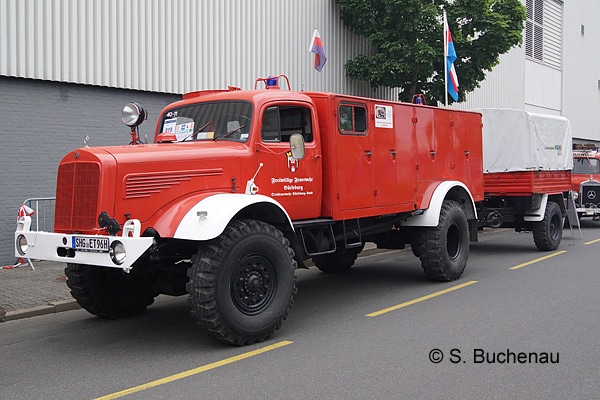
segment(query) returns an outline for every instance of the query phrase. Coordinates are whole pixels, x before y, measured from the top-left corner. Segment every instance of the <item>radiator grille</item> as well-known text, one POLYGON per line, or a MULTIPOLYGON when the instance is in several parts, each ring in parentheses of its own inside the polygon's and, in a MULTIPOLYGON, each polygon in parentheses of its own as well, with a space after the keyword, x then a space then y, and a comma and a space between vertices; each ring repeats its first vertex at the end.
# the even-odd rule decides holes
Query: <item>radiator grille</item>
POLYGON ((581 203, 583 207, 588 208, 596 208, 600 207, 600 185, 596 184, 581 184, 581 203))
POLYGON ((57 184, 55 218, 55 231, 68 232, 75 232, 89 230, 95 227, 97 223, 100 172, 99 165, 95 163, 77 162, 59 165, 57 184))

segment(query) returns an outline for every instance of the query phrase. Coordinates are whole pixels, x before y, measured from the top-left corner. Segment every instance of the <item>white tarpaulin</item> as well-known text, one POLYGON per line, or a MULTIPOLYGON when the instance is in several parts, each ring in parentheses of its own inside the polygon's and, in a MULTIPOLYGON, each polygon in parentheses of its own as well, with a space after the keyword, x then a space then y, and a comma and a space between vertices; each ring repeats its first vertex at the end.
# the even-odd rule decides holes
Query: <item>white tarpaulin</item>
POLYGON ((530 113, 522 110, 506 109, 478 109, 477 111, 482 113, 483 131, 483 157, 484 173, 541 170, 571 170, 573 165, 572 148, 572 135, 569 120, 563 117, 530 113))

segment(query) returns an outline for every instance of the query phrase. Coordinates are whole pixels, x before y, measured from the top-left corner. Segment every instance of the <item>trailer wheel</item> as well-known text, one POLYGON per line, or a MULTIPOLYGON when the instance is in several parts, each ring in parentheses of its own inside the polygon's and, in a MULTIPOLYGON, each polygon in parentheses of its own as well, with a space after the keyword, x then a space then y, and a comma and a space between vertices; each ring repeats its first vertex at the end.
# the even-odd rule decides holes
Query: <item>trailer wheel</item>
POLYGON ((281 325, 293 303, 293 297, 296 292, 296 282, 294 253, 288 241, 278 229, 264 222, 252 220, 238 220, 231 223, 220 236, 199 250, 192 258, 192 267, 187 271, 190 280, 187 284, 191 313, 196 322, 207 330, 212 336, 221 341, 237 345, 245 345, 263 341, 269 338, 281 325))
POLYGON ((358 247, 337 251, 334 253, 322 255, 312 257, 313 262, 318 269, 323 272, 333 274, 347 272, 354 265, 359 253, 364 249, 364 244, 358 247))
POLYGON ((562 237, 563 220, 561 208, 556 202, 548 201, 546 206, 544 219, 533 224, 533 236, 536 247, 542 251, 551 251, 557 249, 560 244, 562 237))
POLYGON ((150 305, 154 302, 155 293, 151 290, 151 285, 119 269, 78 264, 68 264, 64 271, 67 278, 67 284, 73 297, 82 308, 99 317, 109 319, 116 319, 140 314, 150 305))
POLYGON ((469 233, 467 220, 464 211, 456 201, 445 200, 442 206, 438 226, 434 228, 422 228, 419 233, 419 239, 418 252, 422 267, 428 277, 433 280, 440 281, 452 281, 458 279, 462 274, 466 266, 469 252, 469 233))

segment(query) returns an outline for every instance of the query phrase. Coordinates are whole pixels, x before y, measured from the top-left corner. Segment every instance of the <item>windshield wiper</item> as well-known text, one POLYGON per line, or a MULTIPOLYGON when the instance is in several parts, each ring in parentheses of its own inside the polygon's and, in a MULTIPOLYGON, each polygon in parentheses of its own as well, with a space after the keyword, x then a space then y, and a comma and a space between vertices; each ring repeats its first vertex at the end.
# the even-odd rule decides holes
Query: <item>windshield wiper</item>
POLYGON ((210 125, 210 122, 207 122, 207 123, 197 130, 195 131, 191 134, 185 137, 181 142, 185 142, 188 139, 193 136, 195 136, 203 130, 210 125))
POLYGON ((226 138, 230 136, 234 133, 240 130, 246 126, 244 125, 242 125, 232 130, 221 136, 217 137, 214 138, 213 141, 217 141, 217 140, 222 138, 226 138))

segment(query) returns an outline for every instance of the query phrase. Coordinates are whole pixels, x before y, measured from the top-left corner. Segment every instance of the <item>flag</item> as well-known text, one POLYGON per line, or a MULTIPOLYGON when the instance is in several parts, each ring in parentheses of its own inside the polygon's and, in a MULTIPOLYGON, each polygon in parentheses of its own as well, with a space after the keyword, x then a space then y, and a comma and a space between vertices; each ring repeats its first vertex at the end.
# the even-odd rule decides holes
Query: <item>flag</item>
POLYGON ((309 52, 315 53, 314 67, 317 71, 321 72, 322 69, 327 60, 322 40, 318 31, 315 27, 313 34, 310 46, 309 47, 309 52))
POLYGON ((458 101, 459 84, 454 65, 454 63, 457 58, 451 34, 448 25, 445 10, 444 13, 444 36, 445 66, 446 76, 445 83, 448 94, 456 101, 458 101))

